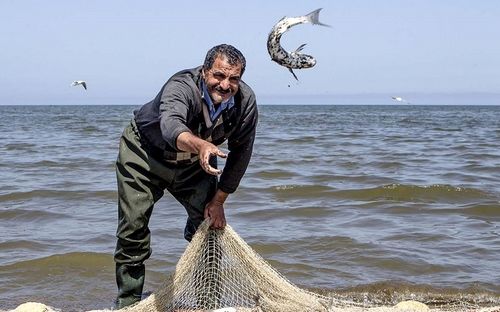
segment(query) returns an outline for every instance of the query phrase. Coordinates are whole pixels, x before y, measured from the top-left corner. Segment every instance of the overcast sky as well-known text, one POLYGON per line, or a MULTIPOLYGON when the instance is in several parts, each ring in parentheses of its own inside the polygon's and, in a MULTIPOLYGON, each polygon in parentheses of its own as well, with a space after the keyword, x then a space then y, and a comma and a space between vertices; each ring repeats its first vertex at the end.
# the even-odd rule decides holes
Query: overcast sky
POLYGON ((318 97, 338 99, 343 96, 386 94, 415 97, 419 94, 441 93, 459 96, 464 93, 500 93, 500 2, 496 0, 467 1, 461 0, 310 0, 199 1, 137 1, 95 0, 73 1, 1 0, 0 8, 0 104, 141 104, 153 98, 170 75, 182 69, 201 65, 208 49, 218 43, 229 43, 240 49, 247 58, 247 70, 243 78, 253 88, 261 102, 273 102, 286 97, 308 99, 318 97), (302 52, 312 55, 318 60, 315 67, 296 71, 298 83, 286 69, 271 61, 266 48, 267 37, 273 25, 284 16, 300 16, 321 7, 320 20, 332 28, 305 24, 293 27, 282 37, 282 47, 291 52, 303 43, 308 43, 302 52), (70 85, 73 80, 87 80, 88 91, 70 85))

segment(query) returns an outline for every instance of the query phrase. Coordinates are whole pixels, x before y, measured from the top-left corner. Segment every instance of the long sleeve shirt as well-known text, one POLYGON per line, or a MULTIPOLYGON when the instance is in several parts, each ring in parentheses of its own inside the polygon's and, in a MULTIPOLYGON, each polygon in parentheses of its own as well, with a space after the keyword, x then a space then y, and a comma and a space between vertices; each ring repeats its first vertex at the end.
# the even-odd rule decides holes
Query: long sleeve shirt
MULTIPOLYGON (((248 166, 252 153, 258 117, 257 105, 255 95, 251 88, 240 80, 239 90, 234 97, 234 105, 226 107, 216 119, 212 121, 209 114, 203 92, 201 66, 195 68, 182 71, 172 76, 164 85, 156 97, 134 112, 136 124, 153 157, 171 160, 186 159, 185 152, 179 150, 176 145, 176 141, 179 134, 187 131, 216 145, 220 145, 227 140, 229 152, 224 168, 219 180, 218 188, 227 193, 233 193, 238 186, 248 166)), ((194 159, 192 156, 187 159, 194 159)))

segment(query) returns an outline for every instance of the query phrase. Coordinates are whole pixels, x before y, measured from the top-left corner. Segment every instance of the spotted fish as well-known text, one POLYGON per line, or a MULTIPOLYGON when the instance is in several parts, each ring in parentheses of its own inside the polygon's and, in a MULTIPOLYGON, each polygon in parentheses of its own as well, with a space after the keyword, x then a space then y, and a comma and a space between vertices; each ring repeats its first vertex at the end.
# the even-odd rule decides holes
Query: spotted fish
POLYGON ((302 44, 294 51, 290 53, 283 49, 280 43, 281 36, 290 28, 296 25, 307 23, 310 23, 314 25, 320 25, 329 27, 329 25, 324 24, 319 21, 319 15, 321 8, 306 15, 297 17, 283 17, 273 28, 269 34, 267 44, 268 51, 272 60, 283 66, 287 67, 297 81, 298 79, 293 70, 294 69, 311 68, 317 63, 314 57, 310 55, 300 53, 306 44, 302 44))

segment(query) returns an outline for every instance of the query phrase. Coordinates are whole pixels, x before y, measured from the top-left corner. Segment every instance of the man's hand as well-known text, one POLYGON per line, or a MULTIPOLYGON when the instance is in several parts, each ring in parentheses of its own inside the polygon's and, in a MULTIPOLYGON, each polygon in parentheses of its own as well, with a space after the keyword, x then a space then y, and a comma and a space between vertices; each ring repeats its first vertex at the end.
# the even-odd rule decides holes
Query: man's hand
POLYGON ((206 206, 204 212, 204 218, 211 218, 211 228, 218 229, 222 229, 226 226, 226 222, 223 205, 225 201, 228 196, 228 194, 218 189, 216 193, 212 199, 206 206))
POLYGON ((199 152, 199 158, 200 164, 203 170, 212 175, 218 175, 222 173, 222 170, 214 168, 210 165, 209 161, 211 156, 214 155, 224 158, 228 156, 225 154, 214 145, 212 143, 204 141, 206 143, 201 145, 199 152))
POLYGON ((223 171, 212 167, 209 163, 210 157, 214 155, 224 158, 228 156, 220 150, 213 144, 198 137, 189 132, 182 132, 177 138, 176 142, 177 148, 183 151, 194 153, 199 155, 199 159, 200 165, 204 171, 212 175, 219 175, 223 171))

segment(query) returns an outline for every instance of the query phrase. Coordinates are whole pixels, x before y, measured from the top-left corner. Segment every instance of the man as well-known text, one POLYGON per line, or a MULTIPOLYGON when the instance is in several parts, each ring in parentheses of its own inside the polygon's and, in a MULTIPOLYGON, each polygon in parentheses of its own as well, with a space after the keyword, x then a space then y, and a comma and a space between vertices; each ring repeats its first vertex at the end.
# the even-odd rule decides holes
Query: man
POLYGON ((223 204, 228 196, 236 190, 247 168, 252 153, 257 121, 257 108, 255 96, 251 88, 241 80, 247 62, 240 51, 230 45, 223 44, 214 47, 208 51, 203 66, 181 71, 172 76, 162 88, 156 98, 135 111, 133 120, 125 129, 122 135, 116 167, 119 199, 118 212, 117 244, 114 259, 116 263, 116 278, 118 289, 116 307, 121 308, 139 301, 142 293, 145 275, 144 261, 151 255, 149 221, 154 205, 163 195, 166 188, 185 208, 188 216, 184 232, 184 238, 190 241, 197 228, 205 218, 210 217, 212 228, 222 229, 226 224, 223 204), (217 169, 217 157, 227 158, 224 169, 217 169), (217 147, 227 140, 229 152, 228 156, 217 147))

